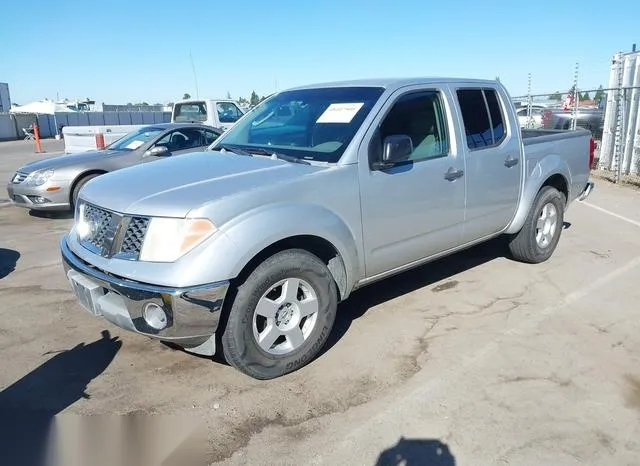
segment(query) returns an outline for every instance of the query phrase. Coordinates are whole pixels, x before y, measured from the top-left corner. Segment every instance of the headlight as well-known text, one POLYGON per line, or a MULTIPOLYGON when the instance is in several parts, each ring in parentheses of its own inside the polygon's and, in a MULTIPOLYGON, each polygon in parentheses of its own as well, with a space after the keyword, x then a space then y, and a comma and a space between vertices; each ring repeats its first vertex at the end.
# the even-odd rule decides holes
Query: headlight
POLYGON ((48 181, 54 174, 54 169, 42 171, 36 171, 31 174, 27 180, 27 184, 34 186, 38 186, 42 185, 48 181))
POLYGON ((148 227, 139 257, 139 261, 158 262, 173 262, 197 246, 210 236, 216 231, 215 225, 206 219, 152 218, 148 227))

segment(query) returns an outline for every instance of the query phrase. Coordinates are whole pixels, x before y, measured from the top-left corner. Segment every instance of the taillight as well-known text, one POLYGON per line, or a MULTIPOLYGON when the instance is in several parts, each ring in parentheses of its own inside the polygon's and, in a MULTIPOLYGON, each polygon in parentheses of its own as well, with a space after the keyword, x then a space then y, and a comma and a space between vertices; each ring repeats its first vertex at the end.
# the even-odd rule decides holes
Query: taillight
POLYGON ((596 142, 594 138, 590 138, 589 157, 589 168, 590 170, 594 167, 593 166, 595 156, 596 142))

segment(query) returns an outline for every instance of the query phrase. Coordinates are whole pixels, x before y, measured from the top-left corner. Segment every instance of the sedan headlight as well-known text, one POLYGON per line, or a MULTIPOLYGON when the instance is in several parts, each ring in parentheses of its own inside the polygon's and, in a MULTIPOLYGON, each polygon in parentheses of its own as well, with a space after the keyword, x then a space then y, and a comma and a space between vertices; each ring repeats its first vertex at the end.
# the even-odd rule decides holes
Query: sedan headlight
POLYGON ((35 171, 29 176, 27 180, 27 184, 33 186, 40 186, 47 182, 52 176, 53 176, 54 172, 55 171, 52 169, 41 171, 35 171))
POLYGON ((215 225, 206 219, 151 218, 139 257, 139 261, 158 262, 173 262, 190 251, 217 231, 215 225))

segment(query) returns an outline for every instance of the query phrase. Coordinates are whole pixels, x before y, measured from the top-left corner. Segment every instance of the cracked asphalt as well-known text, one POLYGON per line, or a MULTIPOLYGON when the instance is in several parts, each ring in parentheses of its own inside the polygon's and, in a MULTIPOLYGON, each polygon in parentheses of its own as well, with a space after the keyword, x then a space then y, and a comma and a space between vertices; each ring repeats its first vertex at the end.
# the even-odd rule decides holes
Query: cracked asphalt
MULTIPOLYGON (((341 308, 327 349, 317 360, 296 373, 268 382, 252 380, 220 362, 189 355, 152 340, 125 332, 83 311, 75 302, 61 268, 57 242, 72 222, 67 216, 33 216, 24 210, 0 205, 0 417, 11 408, 23 413, 42 411, 63 414, 142 414, 185 415, 206 425, 208 462, 227 464, 397 464, 396 457, 418 454, 425 464, 462 465, 509 465, 640 464, 640 192, 596 180, 596 190, 588 202, 571 206, 558 250, 550 261, 536 266, 517 263, 505 258, 499 243, 491 242, 357 291, 341 308)), ((0 174, 5 181, 19 164, 38 158, 27 143, 0 143, 0 174)))

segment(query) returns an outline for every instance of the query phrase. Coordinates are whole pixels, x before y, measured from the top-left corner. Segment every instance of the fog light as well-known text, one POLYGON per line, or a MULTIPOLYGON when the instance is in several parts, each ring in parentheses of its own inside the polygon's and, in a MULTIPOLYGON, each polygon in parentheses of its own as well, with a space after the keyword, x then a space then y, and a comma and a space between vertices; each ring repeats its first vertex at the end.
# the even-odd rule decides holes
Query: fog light
POLYGON ((167 325, 167 316, 164 310, 160 305, 153 303, 147 303, 143 309, 143 317, 148 325, 156 330, 160 330, 164 329, 167 325))
POLYGON ((50 200, 46 198, 39 196, 26 196, 35 204, 44 204, 50 202, 50 200))

